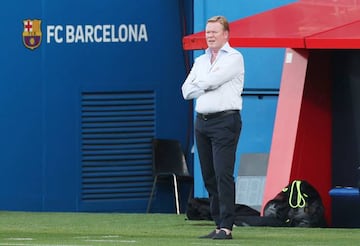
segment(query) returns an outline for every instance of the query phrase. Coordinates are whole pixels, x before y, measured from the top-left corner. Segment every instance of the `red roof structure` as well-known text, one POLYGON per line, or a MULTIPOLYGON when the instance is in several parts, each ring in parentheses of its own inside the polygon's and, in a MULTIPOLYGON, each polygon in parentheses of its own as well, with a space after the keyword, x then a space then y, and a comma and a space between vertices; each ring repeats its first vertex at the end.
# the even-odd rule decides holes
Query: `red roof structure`
MULTIPOLYGON (((230 44, 234 47, 282 47, 297 48, 316 49, 320 48, 337 49, 356 49, 360 48, 360 2, 356 0, 339 0, 335 1, 325 0, 300 0, 299 2, 293 3, 235 21, 230 23, 230 44)), ((204 31, 183 37, 183 46, 185 50, 192 50, 203 49, 207 48, 204 31)))

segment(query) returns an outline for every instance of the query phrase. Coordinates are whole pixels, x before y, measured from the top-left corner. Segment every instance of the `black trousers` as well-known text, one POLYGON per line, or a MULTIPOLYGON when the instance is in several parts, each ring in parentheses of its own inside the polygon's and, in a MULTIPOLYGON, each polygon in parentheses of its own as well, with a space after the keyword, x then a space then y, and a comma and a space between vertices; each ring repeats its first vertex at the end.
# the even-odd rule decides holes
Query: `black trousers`
POLYGON ((217 228, 226 228, 232 230, 234 222, 235 210, 235 184, 233 175, 238 141, 242 126, 241 116, 239 112, 213 118, 206 119, 198 115, 195 122, 195 131, 196 143, 199 156, 203 180, 206 188, 209 194, 210 206, 210 211, 217 228))

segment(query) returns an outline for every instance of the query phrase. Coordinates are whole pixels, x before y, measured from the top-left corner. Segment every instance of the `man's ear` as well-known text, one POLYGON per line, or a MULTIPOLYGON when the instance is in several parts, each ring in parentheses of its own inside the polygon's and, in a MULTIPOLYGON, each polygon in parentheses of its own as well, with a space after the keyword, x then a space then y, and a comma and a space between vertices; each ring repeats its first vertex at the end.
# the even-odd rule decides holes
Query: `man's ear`
POLYGON ((229 39, 229 31, 225 30, 227 31, 224 31, 224 36, 227 38, 225 39, 229 39))

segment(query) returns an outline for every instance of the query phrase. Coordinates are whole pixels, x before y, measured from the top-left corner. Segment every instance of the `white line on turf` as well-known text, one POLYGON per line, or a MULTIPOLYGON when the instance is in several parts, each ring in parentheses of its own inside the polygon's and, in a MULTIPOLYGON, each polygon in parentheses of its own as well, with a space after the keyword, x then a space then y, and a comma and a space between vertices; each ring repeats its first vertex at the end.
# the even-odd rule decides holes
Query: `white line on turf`
POLYGON ((6 245, 10 246, 8 245, 17 246, 27 246, 32 244, 15 243, 0 243, 0 245, 6 245))
POLYGON ((19 241, 31 241, 35 239, 31 238, 6 238, 6 240, 19 241))
POLYGON ((90 242, 109 242, 114 243, 112 242, 121 243, 136 243, 136 241, 134 240, 117 240, 101 239, 88 239, 83 241, 90 242))

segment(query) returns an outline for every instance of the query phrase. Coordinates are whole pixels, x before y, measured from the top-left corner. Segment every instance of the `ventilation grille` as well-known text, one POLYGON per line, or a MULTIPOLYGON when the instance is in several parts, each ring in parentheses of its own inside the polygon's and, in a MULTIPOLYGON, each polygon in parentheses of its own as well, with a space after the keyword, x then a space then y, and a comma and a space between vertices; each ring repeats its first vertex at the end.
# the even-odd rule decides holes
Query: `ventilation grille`
POLYGON ((93 93, 82 93, 81 115, 82 145, 82 200, 86 201, 136 199, 147 199, 150 193, 152 181, 152 169, 151 140, 154 136, 155 132, 155 97, 153 91, 137 92, 131 92, 93 93))

